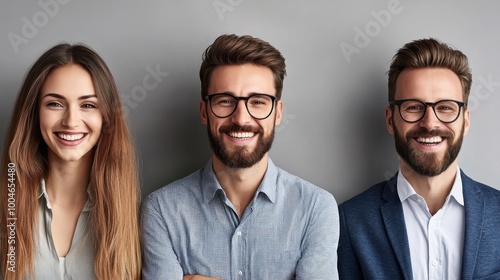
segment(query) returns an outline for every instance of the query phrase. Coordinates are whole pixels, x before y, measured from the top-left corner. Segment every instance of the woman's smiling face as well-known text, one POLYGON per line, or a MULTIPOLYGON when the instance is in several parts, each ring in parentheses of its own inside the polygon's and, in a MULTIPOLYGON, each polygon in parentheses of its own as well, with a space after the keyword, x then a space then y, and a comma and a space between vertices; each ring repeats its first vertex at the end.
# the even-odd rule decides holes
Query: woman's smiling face
POLYGON ((78 161, 84 158, 91 158, 92 153, 89 153, 97 143, 101 133, 103 119, 102 114, 99 108, 99 101, 96 95, 92 79, 89 73, 83 68, 76 64, 70 64, 55 69, 48 75, 42 87, 39 106, 40 128, 42 136, 48 147, 49 160, 54 159, 58 159, 62 161, 78 161))

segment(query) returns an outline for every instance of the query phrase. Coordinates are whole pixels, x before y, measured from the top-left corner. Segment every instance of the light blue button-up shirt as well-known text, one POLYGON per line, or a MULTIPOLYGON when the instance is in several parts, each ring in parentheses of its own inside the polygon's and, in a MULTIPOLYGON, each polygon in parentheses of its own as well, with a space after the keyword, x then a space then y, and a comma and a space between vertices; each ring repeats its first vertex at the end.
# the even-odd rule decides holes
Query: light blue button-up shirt
POLYGON ((180 279, 187 274, 198 274, 206 276, 227 279, 338 279, 336 250, 338 245, 339 229, 338 211, 336 201, 330 193, 278 168, 269 159, 268 168, 254 198, 240 219, 216 178, 210 160, 205 167, 190 175, 150 194, 143 203, 142 215, 143 261, 143 279, 150 280, 166 279, 171 280, 180 279))

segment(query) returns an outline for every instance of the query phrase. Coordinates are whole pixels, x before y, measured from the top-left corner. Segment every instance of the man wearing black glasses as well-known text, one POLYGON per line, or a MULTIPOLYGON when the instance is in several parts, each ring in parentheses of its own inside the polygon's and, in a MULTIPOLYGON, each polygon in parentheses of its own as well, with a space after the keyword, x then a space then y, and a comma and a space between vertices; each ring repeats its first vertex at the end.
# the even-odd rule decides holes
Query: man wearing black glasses
POLYGON ((458 167, 457 158, 464 136, 468 132, 470 124, 470 112, 467 107, 472 79, 466 55, 434 39, 424 39, 408 43, 395 54, 389 70, 389 105, 386 109, 386 122, 389 133, 394 134, 396 149, 400 157, 400 171, 390 180, 378 184, 339 206, 341 229, 338 253, 339 257, 339 274, 341 279, 500 279, 500 191, 472 180, 458 167))
POLYGON ((285 73, 285 61, 279 51, 264 41, 248 36, 224 35, 216 39, 214 43, 205 51, 200 71, 201 87, 200 113, 202 122, 206 125, 213 155, 204 168, 151 194, 144 203, 142 219, 144 256, 143 279, 337 279, 338 210, 335 200, 331 194, 275 166, 268 156, 273 140, 275 127, 281 122, 283 105, 281 95, 285 73))

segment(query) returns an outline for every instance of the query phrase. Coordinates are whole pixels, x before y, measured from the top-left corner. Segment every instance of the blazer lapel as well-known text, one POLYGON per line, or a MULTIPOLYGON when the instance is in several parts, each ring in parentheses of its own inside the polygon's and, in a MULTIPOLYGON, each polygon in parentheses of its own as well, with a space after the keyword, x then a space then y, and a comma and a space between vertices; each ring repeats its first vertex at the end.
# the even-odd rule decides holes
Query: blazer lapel
POLYGON ((397 174, 386 183, 383 191, 382 196, 387 202, 380 208, 381 213, 389 240, 395 255, 405 279, 413 279, 412 273, 410 252, 409 251, 409 246, 403 212, 401 203, 398 196, 396 187, 397 183, 397 174))
POLYGON ((481 239, 481 231, 483 227, 484 203, 484 199, 480 199, 481 193, 475 182, 471 179, 461 172, 463 188, 465 211, 465 222, 464 243, 462 263, 462 279, 472 279, 479 247, 479 243, 481 239))

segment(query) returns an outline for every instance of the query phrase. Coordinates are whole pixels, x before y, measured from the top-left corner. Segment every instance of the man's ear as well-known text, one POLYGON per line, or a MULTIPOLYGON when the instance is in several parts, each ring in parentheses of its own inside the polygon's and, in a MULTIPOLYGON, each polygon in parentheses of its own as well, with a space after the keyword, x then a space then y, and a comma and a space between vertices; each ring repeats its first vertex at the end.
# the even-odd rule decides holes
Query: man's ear
POLYGON ((275 125, 279 125, 281 123, 283 108, 283 103, 281 99, 277 101, 276 106, 276 114, 275 125))
POLYGON ((467 107, 465 110, 464 108, 464 136, 467 135, 470 127, 470 111, 467 107))
POLYGON ((207 125, 208 121, 207 110, 206 106, 206 102, 202 100, 201 99, 199 107, 201 120, 204 125, 207 125))
POLYGON ((387 106, 385 112, 386 125, 387 129, 390 134, 394 134, 394 130, 393 125, 394 127, 393 118, 393 111, 390 106, 387 106))

